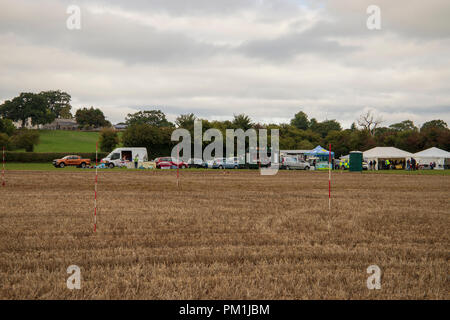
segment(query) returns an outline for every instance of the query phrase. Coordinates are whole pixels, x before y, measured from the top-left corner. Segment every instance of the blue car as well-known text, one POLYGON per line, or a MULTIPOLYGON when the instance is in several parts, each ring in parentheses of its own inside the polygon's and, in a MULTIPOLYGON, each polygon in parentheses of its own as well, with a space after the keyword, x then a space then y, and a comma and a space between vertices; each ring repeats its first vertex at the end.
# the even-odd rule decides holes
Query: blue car
POLYGON ((241 166, 237 157, 233 157, 231 158, 215 158, 212 166, 213 169, 239 169, 241 166))

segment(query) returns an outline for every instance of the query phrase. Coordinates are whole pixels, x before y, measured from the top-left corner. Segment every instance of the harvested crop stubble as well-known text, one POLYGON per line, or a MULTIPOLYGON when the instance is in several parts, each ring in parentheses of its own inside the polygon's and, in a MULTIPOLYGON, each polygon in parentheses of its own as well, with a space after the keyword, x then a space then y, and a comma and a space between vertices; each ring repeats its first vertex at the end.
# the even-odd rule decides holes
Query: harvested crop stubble
POLYGON ((181 171, 181 189, 176 188, 176 174, 172 171, 101 171, 99 177, 98 208, 98 233, 93 233, 93 193, 94 171, 52 171, 8 172, 7 187, 0 189, 0 298, 5 299, 134 299, 302 299, 306 298, 373 299, 426 298, 448 299, 449 198, 450 178, 446 176, 335 174, 332 188, 332 212, 328 211, 328 174, 319 172, 280 172, 275 176, 260 176, 258 171, 230 171, 225 175, 219 171, 181 171), (382 290, 367 290, 367 266, 377 264, 383 271, 382 290), (73 264, 80 266, 82 279, 81 290, 70 290, 66 288, 67 267, 73 264))

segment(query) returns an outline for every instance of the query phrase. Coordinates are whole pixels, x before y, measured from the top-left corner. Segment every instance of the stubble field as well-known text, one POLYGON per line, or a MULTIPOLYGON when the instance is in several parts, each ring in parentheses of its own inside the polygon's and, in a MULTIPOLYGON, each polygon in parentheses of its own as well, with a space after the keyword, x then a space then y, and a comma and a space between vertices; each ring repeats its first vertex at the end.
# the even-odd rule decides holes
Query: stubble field
POLYGON ((396 299, 407 298, 430 299, 448 299, 450 177, 435 175, 398 175, 333 173, 332 210, 328 211, 328 173, 280 171, 277 176, 260 176, 258 171, 183 171, 178 189, 174 171, 143 171, 126 170, 99 172, 98 203, 98 231, 93 233, 94 171, 11 171, 7 172, 7 186, 0 189, 0 299, 396 299), (367 267, 376 264, 382 269, 382 290, 367 290, 367 267), (70 290, 66 288, 67 268, 70 264, 81 267, 81 290, 70 290))

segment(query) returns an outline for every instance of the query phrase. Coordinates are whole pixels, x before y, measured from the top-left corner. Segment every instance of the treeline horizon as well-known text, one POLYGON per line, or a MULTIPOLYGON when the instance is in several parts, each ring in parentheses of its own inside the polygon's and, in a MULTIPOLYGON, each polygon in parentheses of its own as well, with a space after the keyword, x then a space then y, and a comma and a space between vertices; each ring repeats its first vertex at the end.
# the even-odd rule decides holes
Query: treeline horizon
MULTIPOLYGON (((285 150, 312 149, 318 145, 331 145, 337 157, 346 154, 351 151, 358 150, 364 151, 376 146, 393 146, 414 153, 430 147, 436 147, 446 150, 450 150, 450 130, 446 122, 440 119, 427 121, 419 128, 410 120, 406 120, 386 126, 382 126, 383 120, 371 111, 364 112, 348 129, 343 129, 340 123, 336 120, 329 120, 319 121, 315 118, 311 118, 303 111, 299 110, 288 123, 261 123, 255 122, 246 114, 234 114, 232 120, 210 120, 198 118, 194 113, 180 114, 173 123, 168 120, 164 112, 156 108, 148 108, 149 110, 140 111, 127 115, 124 122, 119 122, 128 126, 124 131, 122 138, 123 146, 144 146, 152 150, 167 152, 174 143, 170 139, 172 131, 177 128, 185 128, 193 134, 195 120, 201 120, 203 132, 211 128, 219 129, 225 138, 225 129, 267 129, 270 137, 270 129, 279 129, 280 139, 280 149, 285 150)), ((72 115, 71 97, 68 93, 58 90, 36 93, 22 93, 11 100, 6 100, 0 107, 0 143, 5 140, 18 141, 17 135, 23 135, 25 130, 15 130, 8 121, 22 121, 22 127, 27 119, 31 119, 32 124, 36 125, 49 123, 58 118, 75 118, 81 129, 105 127, 111 127, 111 123, 107 120, 101 109, 92 107, 77 109, 76 114, 72 115)), ((121 142, 113 132, 103 132, 102 137, 109 142, 105 147, 105 152, 121 142)), ((38 138, 34 137, 33 142, 38 144, 38 138)), ((27 143, 15 143, 22 146, 27 143)), ((27 150, 34 149, 29 146, 27 150)))

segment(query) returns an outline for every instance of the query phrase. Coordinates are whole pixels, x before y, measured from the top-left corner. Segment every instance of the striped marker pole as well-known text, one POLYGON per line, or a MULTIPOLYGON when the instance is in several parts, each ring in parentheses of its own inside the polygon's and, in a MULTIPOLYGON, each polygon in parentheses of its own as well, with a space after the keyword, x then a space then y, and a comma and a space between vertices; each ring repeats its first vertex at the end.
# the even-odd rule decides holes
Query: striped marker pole
POLYGON ((331 158, 331 144, 329 144, 329 210, 331 210, 331 165, 332 167, 331 158))
POLYGON ((98 141, 96 144, 96 163, 95 176, 95 180, 94 199, 94 232, 96 232, 97 226, 97 192, 98 174, 98 163, 97 165, 98 159, 98 141))
POLYGON ((177 144, 177 187, 179 187, 179 147, 177 144))
POLYGON ((2 151, 3 149, 2 154, 2 160, 3 158, 2 163, 2 185, 4 188, 6 184, 5 183, 5 148, 3 145, 2 151))

